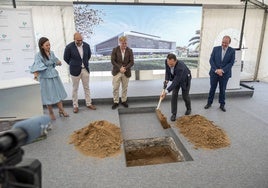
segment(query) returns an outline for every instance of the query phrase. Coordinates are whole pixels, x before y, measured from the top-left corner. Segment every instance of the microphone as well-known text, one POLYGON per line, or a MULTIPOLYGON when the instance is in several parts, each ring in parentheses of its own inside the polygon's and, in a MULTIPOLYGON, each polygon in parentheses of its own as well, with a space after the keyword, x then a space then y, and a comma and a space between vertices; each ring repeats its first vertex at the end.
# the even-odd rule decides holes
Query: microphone
POLYGON ((44 131, 43 129, 48 127, 50 123, 50 117, 46 115, 42 115, 44 116, 38 116, 22 121, 18 122, 15 124, 14 124, 13 128, 20 128, 22 129, 26 132, 27 136, 26 144, 30 143, 34 140, 42 135, 44 131))
POLYGON ((39 116, 33 117, 29 119, 18 122, 14 124, 11 130, 7 131, 0 136, 0 153, 22 146, 26 144, 30 143, 42 135, 47 134, 47 130, 51 127, 50 121, 50 117, 46 115, 42 115, 44 116, 39 116))

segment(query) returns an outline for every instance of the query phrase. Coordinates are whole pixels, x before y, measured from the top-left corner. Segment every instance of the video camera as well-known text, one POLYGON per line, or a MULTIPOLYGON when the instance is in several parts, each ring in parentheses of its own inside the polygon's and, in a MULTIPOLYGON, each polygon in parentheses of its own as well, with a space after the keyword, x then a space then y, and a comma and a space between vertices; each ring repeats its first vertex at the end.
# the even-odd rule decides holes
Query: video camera
POLYGON ((15 123, 11 130, 6 131, 0 134, 0 187, 5 188, 41 188, 42 181, 41 172, 41 162, 36 159, 26 159, 22 160, 24 152, 20 147, 30 143, 39 137, 47 134, 47 131, 50 127, 50 118, 47 116, 38 116, 32 118, 15 123))

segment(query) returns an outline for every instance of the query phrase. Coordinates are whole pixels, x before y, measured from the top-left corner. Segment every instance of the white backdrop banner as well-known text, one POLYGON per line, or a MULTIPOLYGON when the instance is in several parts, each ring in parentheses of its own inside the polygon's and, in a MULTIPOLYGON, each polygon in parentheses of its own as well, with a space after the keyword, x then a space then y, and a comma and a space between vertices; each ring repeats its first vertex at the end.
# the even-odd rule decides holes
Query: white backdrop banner
POLYGON ((29 72, 29 66, 33 65, 34 60, 35 50, 35 43, 31 11, 27 9, 23 10, 9 9, 4 9, 0 8, 0 80, 7 80, 16 78, 27 77, 33 77, 29 72))

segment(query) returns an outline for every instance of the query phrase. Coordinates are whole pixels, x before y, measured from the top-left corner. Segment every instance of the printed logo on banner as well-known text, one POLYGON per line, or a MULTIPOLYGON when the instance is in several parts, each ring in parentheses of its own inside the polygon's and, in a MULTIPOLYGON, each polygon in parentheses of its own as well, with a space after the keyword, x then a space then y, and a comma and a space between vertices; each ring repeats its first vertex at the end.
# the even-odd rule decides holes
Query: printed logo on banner
POLYGON ((21 26, 18 27, 21 29, 32 29, 32 27, 27 25, 29 24, 25 21, 22 21, 21 26))
POLYGON ((24 72, 29 73, 31 73, 31 67, 33 66, 24 67, 26 68, 24 71, 24 72))
POLYGON ((30 75, 28 71, 28 66, 33 65, 36 47, 34 35, 32 19, 31 10, 25 10, 7 9, 0 7, 0 44, 1 42, 0 49, 0 79, 9 80, 7 79, 14 78, 27 77, 30 75), (10 33, 16 33, 16 36, 14 36, 10 33), (14 18, 18 21, 13 22, 14 18))
POLYGON ((7 34, 3 33, 1 34, 0 35, 0 41, 5 41, 9 40, 9 38, 7 34))
POLYGON ((5 63, 5 65, 9 64, 13 64, 15 62, 13 61, 12 61, 11 57, 7 56, 6 56, 4 61, 0 63, 4 65, 5 63))
POLYGON ((26 52, 33 51, 35 49, 31 48, 31 45, 29 44, 25 44, 23 48, 22 47, 22 51, 26 52))
POLYGON ((4 10, 0 10, 0 19, 7 19, 7 15, 5 14, 4 10))

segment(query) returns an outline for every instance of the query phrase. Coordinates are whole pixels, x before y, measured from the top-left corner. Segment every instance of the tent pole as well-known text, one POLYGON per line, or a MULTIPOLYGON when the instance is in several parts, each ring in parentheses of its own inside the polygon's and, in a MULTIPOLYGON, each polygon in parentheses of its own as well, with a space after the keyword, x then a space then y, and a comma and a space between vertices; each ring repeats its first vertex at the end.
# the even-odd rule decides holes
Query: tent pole
POLYGON ((16 8, 16 0, 12 0, 13 6, 13 8, 16 8))
POLYGON ((260 61, 262 50, 264 48, 262 48, 264 44, 263 42, 264 42, 265 31, 267 19, 267 10, 264 10, 264 13, 262 26, 260 38, 260 40, 259 44, 257 57, 256 64, 255 68, 253 81, 257 81, 259 70, 260 65, 260 61))
POLYGON ((241 31, 240 36, 239 49, 241 49, 243 40, 244 28, 246 15, 247 5, 248 0, 245 0, 244 12, 243 17, 241 31))

